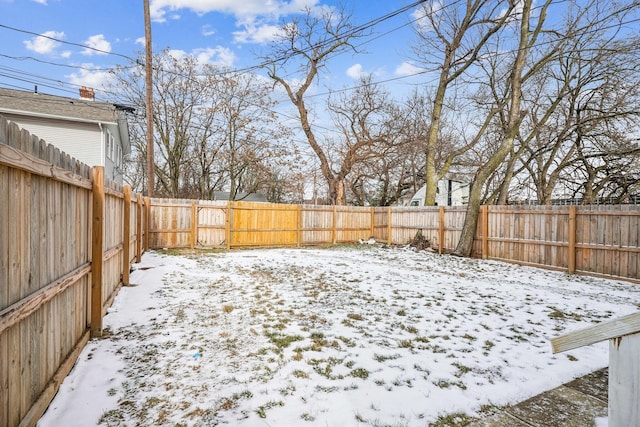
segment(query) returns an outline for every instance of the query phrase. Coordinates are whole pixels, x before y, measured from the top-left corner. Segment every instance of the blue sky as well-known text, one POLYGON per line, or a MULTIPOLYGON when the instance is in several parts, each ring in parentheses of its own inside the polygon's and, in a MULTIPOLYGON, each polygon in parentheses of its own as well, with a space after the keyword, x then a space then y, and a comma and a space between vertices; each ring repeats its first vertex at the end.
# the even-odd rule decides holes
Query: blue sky
MULTIPOLYGON (((108 96, 98 91, 108 75, 107 69, 117 64, 128 64, 127 58, 136 58, 144 48, 143 0, 0 0, 0 87, 31 90, 37 85, 40 92, 76 97, 80 86, 95 87, 98 99, 107 100, 108 96), (83 46, 89 46, 102 51, 87 49, 83 46)), ((295 15, 306 6, 314 8, 334 6, 339 2, 330 0, 151 0, 153 50, 167 48, 197 55, 204 61, 225 65, 235 69, 248 67, 259 63, 256 53, 265 48, 279 22, 295 15)), ((369 42, 364 46, 366 53, 342 55, 331 61, 331 81, 334 89, 355 84, 359 72, 373 73, 374 80, 381 81, 397 78, 416 71, 411 64, 411 43, 414 39, 410 24, 415 18, 413 9, 375 26, 369 42)), ((363 24, 409 5, 413 1, 366 0, 342 2, 351 13, 355 25, 363 24)), ((398 79, 397 83, 409 87, 418 81, 416 77, 398 79)))

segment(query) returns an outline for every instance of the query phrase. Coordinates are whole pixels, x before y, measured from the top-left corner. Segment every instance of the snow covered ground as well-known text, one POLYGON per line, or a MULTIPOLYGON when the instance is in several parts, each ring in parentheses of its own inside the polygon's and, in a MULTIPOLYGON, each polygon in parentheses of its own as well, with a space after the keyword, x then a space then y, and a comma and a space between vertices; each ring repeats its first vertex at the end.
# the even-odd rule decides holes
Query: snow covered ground
POLYGON ((140 425, 195 426, 419 426, 460 421, 504 404, 515 403, 608 364, 607 342, 552 356, 549 338, 638 310, 640 299, 640 288, 627 283, 577 276, 502 263, 446 256, 400 248, 362 245, 322 249, 280 249, 239 251, 180 256, 147 252, 130 277, 135 286, 123 288, 104 320, 105 338, 90 341, 38 426, 140 425))

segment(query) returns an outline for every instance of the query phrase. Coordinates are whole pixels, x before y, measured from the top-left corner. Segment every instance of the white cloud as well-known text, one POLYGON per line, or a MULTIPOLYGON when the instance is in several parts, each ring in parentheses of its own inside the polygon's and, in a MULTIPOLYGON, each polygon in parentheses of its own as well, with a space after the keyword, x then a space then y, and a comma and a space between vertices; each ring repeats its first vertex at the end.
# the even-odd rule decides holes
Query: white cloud
POLYGON ((65 36, 64 32, 52 31, 48 31, 43 33, 39 36, 34 36, 32 39, 24 41, 25 47, 29 50, 33 51, 40 54, 47 55, 55 54, 56 49, 63 44, 58 41, 52 39, 57 39, 62 40, 65 36))
POLYGON ((82 64, 83 68, 65 77, 68 78, 70 83, 79 86, 85 86, 98 89, 108 87, 114 76, 105 70, 96 71, 90 70, 95 66, 92 64, 82 64))
POLYGON ((172 57, 178 60, 185 58, 188 55, 195 57, 198 63, 202 65, 208 64, 228 67, 232 67, 236 59, 235 53, 227 48, 219 46, 213 48, 206 48, 194 49, 190 54, 183 50, 169 50, 168 54, 172 57))
POLYGON ((47 5, 47 0, 31 0, 33 1, 40 4, 45 5, 47 5))
POLYGON ((145 42, 146 38, 143 36, 144 37, 140 37, 135 40, 135 44, 140 44, 141 46, 145 46, 145 42))
MULTIPOLYGON (((226 14, 236 17, 236 26, 240 29, 233 33, 235 43, 251 43, 264 44, 274 39, 278 30, 278 22, 281 17, 300 13, 307 8, 318 11, 323 6, 317 6, 320 0, 244 0, 240 1, 236 0, 151 0, 150 7, 151 19, 157 22, 164 22, 171 19, 179 19, 177 12, 183 10, 188 10, 197 14, 203 15, 210 12, 217 12, 226 14)), ((203 28, 203 35, 210 35, 207 28, 203 28)))
POLYGON ((347 69, 346 74, 350 77, 354 79, 359 79, 362 75, 366 74, 363 70, 362 65, 360 64, 355 64, 353 65, 347 69))
POLYGON ((234 64, 236 57, 232 50, 224 47, 218 46, 214 48, 195 49, 192 54, 195 56, 200 64, 213 64, 226 67, 230 67, 234 64))
POLYGON ((252 23, 247 23, 244 30, 233 32, 235 42, 242 43, 252 43, 265 44, 275 39, 279 31, 280 27, 273 25, 266 24, 262 25, 256 25, 252 23))
POLYGON ((399 65, 396 69, 394 73, 400 76, 410 76, 415 75, 421 73, 425 71, 424 69, 417 66, 411 61, 405 61, 399 65))
POLYGON ((87 49, 83 49, 82 54, 87 55, 101 54, 103 55, 111 51, 111 43, 106 40, 105 39, 103 34, 97 34, 89 37, 84 43, 85 45, 94 49, 87 49), (92 50, 97 49, 103 52, 100 52, 94 50, 92 50))
POLYGON ((210 36, 215 34, 217 32, 208 24, 207 24, 203 26, 201 31, 202 35, 206 36, 210 36))
POLYGON ((298 13, 306 7, 314 7, 320 0, 292 0, 288 2, 281 0, 245 0, 241 1, 235 0, 150 0, 150 12, 151 16, 154 21, 163 22, 167 20, 167 15, 183 9, 189 10, 198 14, 205 14, 211 12, 217 12, 226 13, 234 16, 239 19, 246 17, 265 16, 269 15, 275 18, 292 13, 298 13))

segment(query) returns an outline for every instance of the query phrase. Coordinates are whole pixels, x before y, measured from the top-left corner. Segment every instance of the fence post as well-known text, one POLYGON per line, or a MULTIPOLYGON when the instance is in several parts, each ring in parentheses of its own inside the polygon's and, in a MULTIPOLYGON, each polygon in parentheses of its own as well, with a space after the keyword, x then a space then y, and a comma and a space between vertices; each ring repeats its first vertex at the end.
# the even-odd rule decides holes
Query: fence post
POLYGON ((142 247, 142 234, 143 228, 142 230, 143 212, 143 201, 142 196, 139 192, 137 195, 136 230, 136 263, 141 263, 142 247))
POLYGON ((298 205, 297 210, 298 208, 297 223, 297 247, 300 247, 302 243, 302 232, 303 218, 303 214, 302 205, 298 205))
POLYGON ((103 305, 102 296, 103 251, 104 225, 104 167, 98 166, 93 168, 92 205, 93 218, 92 221, 92 251, 91 274, 91 336, 98 337, 102 335, 102 309, 103 305))
POLYGON ((488 209, 488 205, 482 205, 481 208, 482 233, 482 259, 487 259, 489 255, 488 237, 489 233, 488 209))
POLYGON ((131 259, 130 252, 131 219, 131 187, 125 184, 124 189, 123 230, 123 263, 122 280, 124 285, 129 285, 130 277, 129 278, 130 270, 130 263, 131 259))
POLYGON ((225 219, 226 223, 225 236, 226 234, 225 240, 226 238, 226 247, 227 251, 229 251, 231 247, 231 232, 232 210, 232 202, 228 200, 227 204, 226 217, 225 219))
POLYGON ((335 204, 333 207, 333 215, 332 234, 332 244, 336 244, 337 238, 337 207, 335 204))
POLYGON ((387 236, 388 234, 387 240, 387 244, 390 245, 393 243, 392 238, 392 210, 390 206, 389 205, 387 212, 387 236))
POLYGON ((149 230, 150 232, 150 212, 151 202, 149 197, 144 197, 145 203, 145 207, 144 211, 145 215, 145 232, 144 249, 146 252, 149 248, 150 236, 149 230))
POLYGON ((568 240, 568 274, 575 274, 576 264, 576 213, 577 209, 575 205, 569 205, 568 240))
POLYGON ((195 248, 197 242, 198 216, 197 212, 196 201, 192 199, 191 206, 191 232, 190 245, 191 249, 195 248))
POLYGON ((370 219, 371 225, 371 229, 370 236, 375 238, 375 208, 373 207, 371 207, 371 215, 370 219))
POLYGON ((438 246, 439 254, 443 254, 444 244, 444 240, 445 228, 444 223, 445 213, 444 206, 440 206, 439 209, 439 225, 438 246))

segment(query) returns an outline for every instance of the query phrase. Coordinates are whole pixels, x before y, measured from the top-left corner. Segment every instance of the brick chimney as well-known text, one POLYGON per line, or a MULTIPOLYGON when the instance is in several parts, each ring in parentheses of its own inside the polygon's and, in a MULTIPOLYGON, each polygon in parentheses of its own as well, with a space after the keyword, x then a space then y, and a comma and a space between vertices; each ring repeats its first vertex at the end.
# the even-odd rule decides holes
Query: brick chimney
POLYGON ((95 96, 94 89, 92 88, 88 88, 84 86, 82 86, 79 90, 80 98, 84 100, 88 100, 93 101, 95 100, 95 96))

